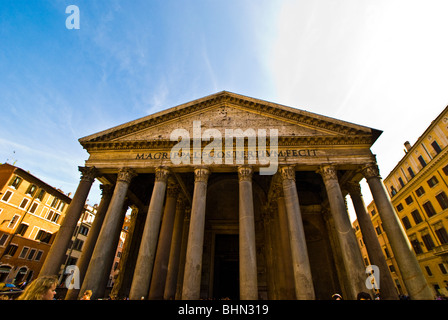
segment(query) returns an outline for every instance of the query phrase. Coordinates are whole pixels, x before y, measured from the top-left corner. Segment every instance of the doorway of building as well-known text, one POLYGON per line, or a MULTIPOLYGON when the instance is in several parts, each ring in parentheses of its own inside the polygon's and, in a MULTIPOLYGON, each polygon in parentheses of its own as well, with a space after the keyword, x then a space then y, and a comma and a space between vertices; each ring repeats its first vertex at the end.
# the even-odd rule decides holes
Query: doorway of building
POLYGON ((223 299, 227 298, 233 300, 239 300, 239 239, 238 234, 216 234, 215 237, 214 271, 213 292, 213 298, 218 299, 223 299))

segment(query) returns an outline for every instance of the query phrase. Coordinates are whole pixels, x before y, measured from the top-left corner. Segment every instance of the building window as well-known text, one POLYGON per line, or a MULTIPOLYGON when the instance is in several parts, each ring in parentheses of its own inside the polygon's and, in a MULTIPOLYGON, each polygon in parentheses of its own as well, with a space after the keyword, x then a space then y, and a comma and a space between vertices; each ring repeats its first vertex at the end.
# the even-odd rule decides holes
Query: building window
POLYGON ((446 166, 442 168, 442 170, 444 173, 444 174, 448 176, 448 165, 446 165, 446 166))
POLYGON ((438 264, 439 268, 440 269, 442 274, 447 274, 447 271, 444 264, 443 263, 439 263, 441 264, 438 264))
POLYGON ((371 214, 372 217, 376 215, 376 211, 374 209, 373 211, 372 209, 371 214))
POLYGON ((23 180, 23 179, 17 176, 13 178, 10 184, 10 186, 16 189, 17 189, 23 180))
POLYGON ((82 249, 82 247, 84 243, 85 242, 79 239, 77 239, 74 241, 73 248, 75 250, 81 251, 82 249))
POLYGON ((428 251, 432 250, 435 246, 435 245, 430 235, 428 234, 426 234, 422 236, 422 239, 428 251))
POLYGON ((427 202, 423 204, 423 207, 428 217, 430 217, 436 214, 436 212, 431 202, 429 201, 427 201, 427 202))
POLYGON ((18 248, 18 246, 14 244, 10 244, 5 250, 4 255, 14 256, 14 255, 18 248))
POLYGON ((380 235, 382 232, 380 226, 379 226, 375 227, 375 228, 377 235, 380 235))
POLYGON ((36 261, 40 261, 43 254, 43 251, 41 250, 39 250, 36 255, 35 260, 36 261))
POLYGON ((415 175, 411 167, 408 167, 407 169, 411 177, 411 179, 415 177, 415 175))
POLYGON ((405 200, 406 204, 408 205, 412 203, 413 201, 412 196, 408 196, 405 200))
POLYGON ((421 195, 425 194, 425 191, 423 187, 422 186, 420 187, 415 191, 417 195, 418 196, 420 197, 421 195))
POLYGON ((429 266, 425 266, 425 269, 428 275, 428 276, 432 276, 433 275, 431 269, 430 270, 429 266))
POLYGON ((408 217, 406 216, 402 218, 403 226, 404 224, 405 229, 410 229, 412 227, 408 217))
POLYGON ((399 212, 403 210, 403 208, 404 208, 402 204, 401 203, 397 205, 396 208, 399 212))
POLYGON ((0 238, 0 246, 5 246, 3 245, 7 242, 6 241, 8 238, 9 237, 8 234, 4 233, 6 234, 2 234, 2 236, 0 238))
POLYGON ((431 145, 436 153, 437 154, 439 154, 442 150, 437 142, 437 141, 434 140, 431 144, 431 145))
POLYGON ((45 230, 39 230, 35 238, 35 240, 38 240, 44 243, 49 243, 51 238, 52 234, 44 231, 45 230))
POLYGON ((30 247, 23 247, 23 248, 19 256, 19 258, 24 259, 26 256, 28 252, 29 248, 30 247))
POLYGON ((38 196, 37 197, 38 200, 43 201, 43 199, 45 195, 45 190, 41 189, 39 192, 38 196))
POLYGON ((424 252, 423 251, 421 247, 420 242, 419 243, 418 239, 413 239, 415 240, 411 240, 411 245, 412 245, 414 250, 416 254, 420 254, 424 252))
POLYGON ((427 182, 428 184, 431 188, 435 186, 437 183, 438 185, 438 179, 434 176, 432 176, 427 182))
POLYGON ((421 155, 418 157, 418 159, 419 161, 422 166, 423 167, 424 167, 428 164, 426 162, 421 155))
POLYGON ((57 206, 59 199, 55 197, 52 202, 50 206, 54 208, 57 206))
POLYGON ((396 195, 397 192, 395 188, 393 187, 395 186, 392 186, 390 187, 391 193, 392 198, 395 194, 396 195))
POLYGON ((27 224, 21 223, 17 229, 17 234, 22 235, 20 236, 24 236, 25 233, 29 226, 27 224))
POLYGON ((25 209, 26 206, 29 201, 29 199, 25 198, 24 198, 21 203, 19 207, 23 209, 25 209))
POLYGON ((398 180, 401 186, 402 187, 406 186, 405 185, 401 177, 399 177, 398 180))
POLYGON ((9 191, 6 191, 1 200, 5 202, 8 202, 12 194, 12 192, 8 190, 9 191))
POLYGON ((421 215, 420 215, 418 210, 415 210, 411 212, 411 214, 415 222, 415 224, 418 224, 423 221, 421 215))
POLYGON ((51 219, 52 219, 55 212, 52 210, 51 209, 46 217, 46 219, 51 221, 51 219))
POLYGON ((442 244, 447 244, 448 242, 448 234, 445 228, 443 226, 435 230, 436 235, 441 243, 442 244))
POLYGON ((56 213, 51 220, 52 222, 57 223, 58 223, 59 217, 60 219, 60 214, 56 213))
POLYGON ((15 225, 20 217, 20 215, 16 215, 18 214, 14 215, 12 219, 10 221, 7 227, 12 229, 13 227, 14 229, 15 225))
POLYGON ((85 236, 87 236, 89 229, 89 228, 85 226, 81 226, 79 230, 79 234, 81 234, 85 236))
POLYGON ((442 209, 443 210, 448 208, 448 198, 445 192, 442 191, 442 192, 437 195, 436 198, 440 205, 442 209))
POLYGON ((62 212, 65 206, 65 202, 64 202, 61 200, 58 205, 57 210, 62 212))
POLYGON ((37 189, 38 189, 36 185, 32 184, 28 187, 28 188, 26 192, 26 194, 29 194, 30 196, 34 196, 35 192, 36 194, 37 189))
POLYGON ((36 249, 32 248, 29 253, 27 258, 28 260, 32 260, 33 259, 36 252, 36 249))
POLYGON ((34 214, 38 207, 38 203, 34 202, 31 207, 29 211, 29 212, 34 214))

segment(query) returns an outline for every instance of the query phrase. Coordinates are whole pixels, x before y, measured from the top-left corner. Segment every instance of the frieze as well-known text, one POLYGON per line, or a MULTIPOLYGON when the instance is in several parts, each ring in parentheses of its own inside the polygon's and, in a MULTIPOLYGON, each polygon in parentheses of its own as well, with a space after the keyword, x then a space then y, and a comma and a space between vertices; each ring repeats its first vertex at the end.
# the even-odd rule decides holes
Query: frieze
MULTIPOLYGON (((243 155, 245 160, 257 159, 264 156, 269 157, 287 158, 316 157, 318 156, 318 149, 288 149, 286 150, 274 151, 266 150, 261 153, 258 151, 236 151, 238 150, 230 151, 222 151, 217 153, 217 157, 223 159, 228 158, 235 159, 239 156, 243 155)), ((213 151, 208 153, 198 152, 183 153, 173 152, 159 152, 137 153, 136 152, 134 160, 166 160, 175 159, 181 157, 186 157, 192 159, 197 158, 212 157, 216 156, 213 151)))

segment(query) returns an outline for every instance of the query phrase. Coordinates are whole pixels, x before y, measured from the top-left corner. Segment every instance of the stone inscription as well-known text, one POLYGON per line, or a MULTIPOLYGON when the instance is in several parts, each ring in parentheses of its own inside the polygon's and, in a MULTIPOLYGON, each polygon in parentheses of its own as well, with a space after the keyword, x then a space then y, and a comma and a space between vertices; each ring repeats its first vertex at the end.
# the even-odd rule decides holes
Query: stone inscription
MULTIPOLYGON (((256 159, 261 157, 268 156, 266 157, 274 156, 282 158, 286 157, 287 158, 291 157, 295 158, 306 157, 317 157, 317 149, 287 149, 287 150, 275 151, 239 151, 223 151, 217 152, 216 157, 221 158, 225 158, 236 159, 238 155, 243 156, 245 160, 256 159)), ((157 152, 141 153, 137 153, 135 160, 154 160, 167 159, 165 160, 175 159, 181 157, 186 157, 191 159, 196 158, 204 158, 204 155, 211 157, 215 156, 213 151, 209 153, 193 152, 189 153, 179 152, 157 152)))

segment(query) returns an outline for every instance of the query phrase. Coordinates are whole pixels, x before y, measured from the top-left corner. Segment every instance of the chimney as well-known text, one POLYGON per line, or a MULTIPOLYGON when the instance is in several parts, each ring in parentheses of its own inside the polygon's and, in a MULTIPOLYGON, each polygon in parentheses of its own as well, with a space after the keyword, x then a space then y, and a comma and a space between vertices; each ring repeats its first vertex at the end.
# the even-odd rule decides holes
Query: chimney
POLYGON ((405 148, 406 146, 406 151, 404 152, 406 152, 410 151, 411 147, 412 147, 410 143, 408 142, 410 141, 406 141, 404 144, 405 148))

